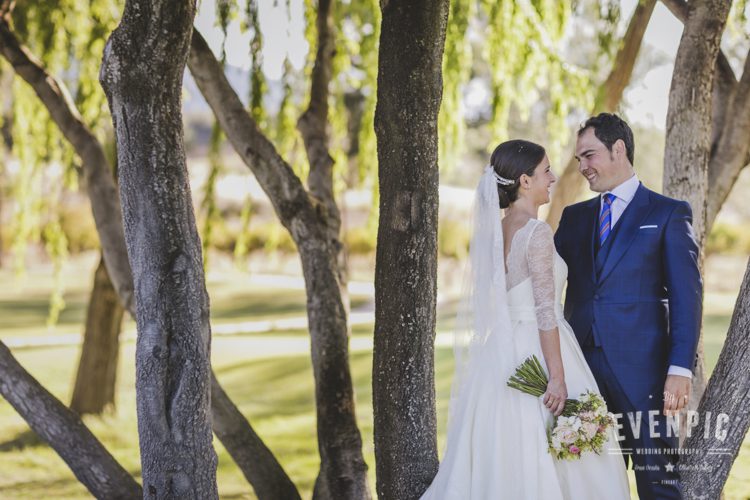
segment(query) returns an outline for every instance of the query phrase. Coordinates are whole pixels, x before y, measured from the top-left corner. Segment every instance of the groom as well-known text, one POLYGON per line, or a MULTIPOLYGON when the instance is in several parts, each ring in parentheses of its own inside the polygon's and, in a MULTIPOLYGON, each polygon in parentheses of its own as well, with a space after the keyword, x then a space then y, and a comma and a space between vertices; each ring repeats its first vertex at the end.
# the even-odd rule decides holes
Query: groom
POLYGON ((626 464, 632 459, 640 499, 681 499, 677 457, 678 437, 668 432, 666 415, 685 407, 689 398, 702 310, 702 283, 698 268, 699 250, 691 227, 692 213, 688 203, 668 198, 649 190, 640 183, 633 169, 634 136, 627 123, 614 114, 603 113, 587 120, 578 132, 576 152, 580 172, 587 180, 591 190, 600 194, 593 199, 565 207, 554 239, 558 252, 567 263, 569 272, 564 314, 573 329, 610 411, 622 415, 621 445, 626 464))

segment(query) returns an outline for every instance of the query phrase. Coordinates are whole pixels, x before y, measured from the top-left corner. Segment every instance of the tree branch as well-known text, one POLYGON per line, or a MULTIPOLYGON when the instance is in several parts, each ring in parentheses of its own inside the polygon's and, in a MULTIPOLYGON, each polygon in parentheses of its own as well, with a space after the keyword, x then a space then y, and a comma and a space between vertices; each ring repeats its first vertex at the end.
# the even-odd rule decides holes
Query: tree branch
POLYGON ((661 0, 662 2, 678 20, 684 24, 686 22, 688 15, 688 3, 684 0, 661 0))
POLYGON ((295 486, 273 454, 233 403, 218 382, 212 372, 212 396, 213 430, 254 490, 259 499, 273 499, 298 500, 300 496, 295 486))
POLYGON ((706 229, 708 235, 719 211, 728 196, 740 173, 750 160, 750 142, 748 138, 750 134, 750 52, 748 52, 740 81, 735 86, 726 108, 732 111, 723 119, 719 143, 713 148, 708 169, 708 196, 706 229))
POLYGON ((252 172, 269 198, 281 222, 289 231, 299 250, 306 286, 308 319, 316 392, 318 442, 321 460, 321 477, 326 481, 322 486, 332 498, 370 498, 365 465, 361 448, 361 438, 356 421, 353 390, 349 367, 346 313, 340 292, 336 254, 332 249, 325 219, 325 210, 316 199, 308 195, 301 182, 244 108, 222 71, 219 63, 199 32, 194 31, 188 65, 197 84, 235 150, 252 172))
POLYGON ((7 346, 0 341, 0 394, 14 407, 36 434, 49 444, 68 465, 74 474, 96 498, 121 499, 136 499, 143 498, 142 488, 132 477, 112 456, 100 442, 83 423, 79 417, 51 394, 15 360, 7 346))
MULTIPOLYGON (((712 145, 715 148, 719 141, 724 127, 726 112, 728 108, 728 104, 731 100, 737 81, 736 77, 724 52, 720 49, 716 64, 716 71, 714 83, 712 110, 712 145)), ((662 2, 678 20, 684 24, 688 17, 689 6, 685 0, 661 0, 662 2)))
MULTIPOLYGON (((739 83, 724 52, 720 50, 717 60, 712 103, 712 153, 708 168, 709 186, 707 205, 706 230, 710 233, 718 213, 726 200, 741 171, 750 161, 750 151, 747 146, 750 129, 750 93, 748 89, 750 76, 748 58, 739 83)), ((662 3, 684 24, 688 14, 688 3, 684 0, 662 0, 662 3)))
MULTIPOLYGON (((82 158, 89 196, 97 230, 102 247, 112 250, 109 261, 105 253, 108 272, 119 271, 119 285, 112 276, 119 299, 131 315, 135 318, 135 304, 133 298, 133 279, 126 250, 119 197, 103 147, 83 122, 63 83, 47 72, 40 61, 21 45, 11 30, 8 15, 14 2, 3 0, 0 6, 4 8, 4 17, 0 18, 0 53, 13 64, 14 70, 32 86, 64 135, 71 143, 82 158)), ((283 471, 275 476, 265 475, 259 478, 254 470, 271 470, 280 466, 270 451, 266 454, 254 454, 254 450, 267 449, 245 418, 222 389, 212 371, 212 400, 213 422, 217 435, 235 460, 245 476, 259 495, 266 491, 272 491, 275 485, 292 483, 283 471), (234 442, 244 443, 240 452, 234 442), (221 429, 235 429, 231 435, 221 429)), ((294 498, 298 495, 293 486, 282 498, 294 498)))
POLYGON ((317 219, 314 202, 310 198, 301 182, 290 166, 278 153, 273 145, 263 134, 254 120, 248 114, 239 98, 231 87, 206 41, 198 31, 194 29, 188 62, 188 66, 196 82, 230 141, 239 155, 252 172, 268 196, 281 222, 294 235, 299 236, 300 227, 292 225, 295 220, 312 222, 317 219))
POLYGON ((16 4, 15 0, 0 0, 0 20, 9 21, 12 12, 16 4))
POLYGON ((750 338, 747 333, 750 323, 750 261, 738 295, 727 337, 712 375, 697 409, 697 425, 692 428, 691 436, 685 441, 685 448, 692 452, 680 456, 680 467, 690 474, 683 473, 683 483, 685 487, 685 498, 719 498, 730 471, 750 426, 750 408, 747 404, 747 395, 750 388, 750 372, 746 369, 750 361, 750 338), (706 453, 720 448, 727 452, 711 456, 706 453))
POLYGON ((84 123, 63 83, 45 70, 41 62, 20 43, 11 29, 7 17, 0 18, 0 52, 12 66, 17 74, 29 84, 49 111, 51 117, 82 160, 87 189, 107 268, 124 308, 132 313, 135 311, 133 295, 132 274, 127 257, 118 192, 113 178, 112 169, 100 143, 84 123))
POLYGON ((330 237, 334 240, 339 240, 340 214, 334 198, 332 170, 334 162, 328 150, 329 139, 327 134, 329 85, 332 73, 332 58, 335 51, 331 20, 331 0, 319 0, 316 19, 318 47, 311 78, 310 104, 298 121, 297 126, 302 136, 310 165, 310 172, 307 180, 309 192, 325 205, 330 237))

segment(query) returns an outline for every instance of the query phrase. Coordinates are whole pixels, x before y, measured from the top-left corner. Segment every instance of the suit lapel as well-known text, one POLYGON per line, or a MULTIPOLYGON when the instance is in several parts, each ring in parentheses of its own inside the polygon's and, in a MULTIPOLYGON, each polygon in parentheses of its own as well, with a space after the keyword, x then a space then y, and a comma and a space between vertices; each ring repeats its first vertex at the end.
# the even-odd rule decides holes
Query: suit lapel
POLYGON ((619 226, 617 235, 611 243, 611 247, 599 278, 600 283, 604 281, 627 251, 633 242, 638 233, 640 224, 643 220, 651 211, 649 191, 641 184, 640 184, 633 198, 621 216, 617 224, 619 226))

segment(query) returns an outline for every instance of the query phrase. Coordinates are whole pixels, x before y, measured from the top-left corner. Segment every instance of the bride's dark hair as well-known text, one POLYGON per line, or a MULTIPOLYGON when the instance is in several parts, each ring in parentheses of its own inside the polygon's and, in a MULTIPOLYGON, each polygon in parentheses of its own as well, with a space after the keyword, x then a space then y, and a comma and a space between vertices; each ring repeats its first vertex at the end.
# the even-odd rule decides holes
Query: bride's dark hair
POLYGON ((532 142, 518 139, 504 142, 497 146, 491 156, 490 163, 496 174, 506 179, 514 181, 511 185, 497 184, 500 208, 507 208, 513 202, 517 200, 520 185, 519 180, 520 176, 524 174, 532 176, 536 167, 542 162, 546 153, 544 147, 532 142))

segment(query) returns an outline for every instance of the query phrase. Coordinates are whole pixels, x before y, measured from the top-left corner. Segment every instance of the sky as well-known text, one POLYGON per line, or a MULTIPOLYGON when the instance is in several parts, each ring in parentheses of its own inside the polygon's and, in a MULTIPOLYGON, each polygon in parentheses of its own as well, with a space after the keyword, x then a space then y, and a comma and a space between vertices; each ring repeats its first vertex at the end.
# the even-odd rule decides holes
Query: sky
MULTIPOLYGON (((663 129, 665 125, 669 89, 674 60, 682 32, 682 24, 658 1, 645 35, 644 43, 664 54, 669 62, 649 70, 641 80, 627 89, 625 95, 626 106, 625 112, 630 122, 645 126, 652 126, 663 129)), ((263 70, 269 80, 277 80, 281 77, 284 57, 288 56, 293 66, 299 70, 304 64, 308 46, 304 36, 304 9, 302 0, 290 0, 291 13, 288 18, 286 11, 286 2, 277 0, 261 0, 259 16, 264 37, 263 54, 263 70)), ((239 23, 235 22, 230 25, 227 44, 227 64, 247 70, 250 66, 249 49, 249 33, 240 34, 239 23)), ((195 24, 217 54, 220 49, 222 31, 216 26, 215 1, 205 0, 201 4, 195 24)), ((638 0, 622 0, 622 10, 623 30, 635 7, 638 0)))
MULTIPOLYGON (((682 25, 661 2, 657 2, 654 12, 644 37, 644 43, 665 54, 669 62, 652 69, 637 83, 628 87, 625 93, 625 99, 627 103, 626 112, 630 122, 636 123, 646 126, 654 126, 664 130, 668 103, 668 98, 673 68, 673 62, 677 52, 682 32, 682 25)), ((629 19, 637 4, 637 0, 622 0, 622 14, 625 19, 629 19)))

